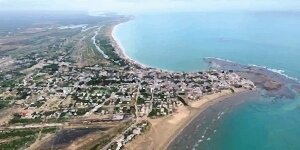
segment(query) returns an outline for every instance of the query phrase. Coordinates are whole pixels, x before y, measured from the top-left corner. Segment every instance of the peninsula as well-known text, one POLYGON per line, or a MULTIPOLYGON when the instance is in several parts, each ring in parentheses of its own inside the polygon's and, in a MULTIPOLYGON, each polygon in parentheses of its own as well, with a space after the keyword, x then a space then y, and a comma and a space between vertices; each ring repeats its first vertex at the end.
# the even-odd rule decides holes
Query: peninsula
POLYGON ((193 72, 174 72, 148 67, 130 59, 118 45, 112 34, 115 26, 129 20, 129 17, 114 15, 110 15, 103 17, 95 17, 93 22, 88 24, 84 22, 79 25, 61 26, 67 22, 61 23, 57 22, 45 25, 35 25, 17 30, 12 34, 7 34, 0 39, 0 95, 1 105, 0 134, 6 137, 0 140, 0 148, 5 148, 15 142, 15 148, 21 148, 38 149, 42 148, 72 149, 165 149, 175 136, 196 116, 209 106, 223 100, 232 94, 255 89, 254 83, 231 71, 218 71, 214 70, 193 72), (11 137, 17 134, 17 138, 11 137))

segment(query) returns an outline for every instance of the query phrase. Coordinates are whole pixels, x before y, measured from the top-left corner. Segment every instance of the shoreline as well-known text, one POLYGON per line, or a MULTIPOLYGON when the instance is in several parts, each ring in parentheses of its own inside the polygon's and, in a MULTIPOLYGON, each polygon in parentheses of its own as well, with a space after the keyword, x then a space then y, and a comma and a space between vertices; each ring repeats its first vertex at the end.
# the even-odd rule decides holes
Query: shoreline
POLYGON ((188 126, 203 112, 211 106, 215 105, 218 103, 229 99, 229 101, 231 97, 245 93, 250 92, 249 90, 243 89, 235 89, 235 93, 233 93, 229 90, 222 91, 221 93, 215 93, 211 95, 207 95, 196 101, 192 102, 191 107, 194 109, 198 109, 196 113, 192 116, 190 120, 181 127, 179 131, 178 129, 177 132, 168 142, 164 147, 163 149, 167 149, 176 138, 182 133, 184 129, 188 126), (203 100, 207 100, 206 102, 202 102, 203 100), (216 94, 218 95, 215 95, 216 94))
MULTIPOLYGON (((142 135, 138 136, 136 139, 125 145, 125 149, 131 150, 142 150, 163 149, 167 149, 169 146, 182 132, 193 120, 208 108, 213 105, 217 104, 217 103, 228 99, 233 96, 240 94, 245 93, 250 91, 246 89, 235 89, 235 93, 232 93, 231 90, 224 90, 221 92, 203 96, 200 100, 190 102, 190 106, 185 107, 184 105, 177 107, 176 112, 170 115, 161 118, 151 119, 146 119, 151 123, 151 127, 149 131, 148 131, 142 135), (147 145, 147 148, 144 147, 147 145)), ((174 72, 169 70, 159 69, 151 67, 132 59, 127 55, 121 43, 115 34, 117 26, 132 20, 127 20, 127 21, 114 24, 110 25, 107 35, 110 39, 112 44, 115 49, 115 51, 122 59, 126 60, 133 65, 137 65, 143 69, 154 69, 159 71, 174 72)))
POLYGON ((246 93, 251 91, 244 89, 236 89, 236 93, 233 93, 229 90, 225 90, 221 92, 203 96, 202 98, 196 101, 191 102, 189 106, 179 106, 176 112, 171 115, 160 118, 154 119, 148 119, 151 124, 150 130, 138 137, 127 145, 126 144, 125 149, 130 150, 142 150, 163 149, 167 149, 170 145, 194 119, 211 106, 223 101, 228 100, 233 96, 240 94, 246 93), (146 149, 144 145, 148 145, 146 149))
POLYGON ((117 26, 127 23, 132 20, 130 18, 130 20, 123 22, 111 25, 109 30, 108 36, 109 36, 113 46, 114 47, 116 52, 122 59, 126 60, 135 65, 141 66, 140 67, 145 69, 146 68, 151 68, 151 67, 130 58, 126 53, 123 46, 119 40, 116 36, 115 33, 116 35, 116 30, 117 26))
MULTIPOLYGON (((177 133, 169 140, 168 144, 165 145, 163 149, 170 149, 174 148, 174 145, 179 144, 176 142, 178 142, 177 138, 179 137, 179 138, 186 135, 187 133, 186 129, 193 127, 195 123, 194 121, 196 121, 198 126, 199 120, 198 118, 201 118, 212 117, 209 114, 215 115, 219 117, 220 117, 218 113, 218 115, 213 113, 209 111, 213 110, 217 110, 222 113, 226 112, 225 107, 227 105, 233 106, 233 108, 238 107, 237 105, 238 105, 247 101, 241 100, 239 99, 241 98, 236 99, 236 97, 240 97, 241 96, 243 97, 249 94, 252 94, 257 92, 257 90, 237 89, 235 89, 235 93, 229 93, 222 95, 220 95, 214 99, 213 98, 208 101, 204 102, 203 103, 203 104, 199 106, 199 101, 203 100, 203 98, 195 102, 196 107, 193 107, 193 109, 198 109, 195 111, 197 111, 187 123, 179 130, 177 130, 177 133), (216 109, 216 107, 220 107, 224 107, 224 108, 221 109, 216 109)), ((200 120, 203 121, 202 119, 200 120)))
POLYGON ((126 60, 133 65, 138 65, 140 68, 145 69, 154 69, 158 71, 172 72, 176 72, 168 69, 156 68, 142 63, 129 57, 124 48, 122 44, 118 38, 117 39, 116 33, 116 29, 118 26, 129 22, 133 20, 131 19, 124 22, 119 23, 111 25, 110 25, 108 33, 107 33, 113 46, 114 47, 116 52, 122 59, 126 60))

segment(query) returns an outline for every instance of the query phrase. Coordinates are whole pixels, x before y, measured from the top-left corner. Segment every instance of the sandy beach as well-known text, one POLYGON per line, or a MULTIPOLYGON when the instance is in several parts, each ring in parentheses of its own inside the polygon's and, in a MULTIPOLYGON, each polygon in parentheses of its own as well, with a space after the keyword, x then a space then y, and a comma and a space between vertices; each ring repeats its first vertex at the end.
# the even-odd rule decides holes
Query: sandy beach
POLYGON ((173 141, 190 122, 202 112, 210 106, 222 101, 227 100, 232 96, 239 93, 247 92, 247 90, 241 89, 236 89, 236 93, 233 93, 229 90, 225 90, 220 93, 217 93, 210 95, 203 96, 200 100, 196 101, 190 103, 190 106, 182 106, 178 107, 177 112, 172 114, 172 115, 161 118, 155 119, 149 119, 152 125, 149 131, 142 135, 138 137, 126 146, 125 149, 130 150, 162 150, 167 148, 169 144, 173 141))
MULTIPOLYGON (((132 59, 128 56, 124 50, 123 46, 122 45, 118 39, 115 34, 116 27, 121 24, 125 23, 127 22, 122 22, 122 23, 111 25, 109 30, 108 31, 107 36, 109 36, 113 46, 114 47, 116 52, 122 59, 127 60, 131 63, 135 65, 137 65, 141 67, 142 68, 148 68, 150 67, 137 61, 132 59)), ((130 21, 129 19, 128 21, 130 21)))
MULTIPOLYGON (((232 93, 231 90, 225 90, 219 93, 215 93, 210 95, 203 96, 200 100, 196 101, 190 103, 190 106, 182 106, 178 107, 176 112, 169 116, 164 117, 155 119, 147 119, 151 123, 151 127, 149 131, 142 135, 137 137, 137 138, 125 146, 125 149, 130 150, 157 150, 166 149, 171 142, 179 135, 186 126, 188 126, 191 121, 210 106, 227 99, 232 96, 239 93, 246 92, 248 91, 244 89, 235 89, 236 93, 232 93)), ((120 24, 110 25, 110 28, 107 33, 116 51, 120 57, 127 60, 134 65, 137 65, 143 68, 147 68, 149 67, 128 57, 125 52, 120 42, 115 36, 115 27, 120 24)))
POLYGON ((156 69, 158 71, 162 71, 173 72, 173 71, 165 69, 157 69, 142 63, 132 59, 127 55, 124 49, 124 48, 119 40, 116 36, 116 28, 117 26, 127 22, 130 21, 129 19, 128 21, 119 23, 118 24, 114 24, 110 26, 108 32, 106 33, 110 38, 110 42, 111 40, 112 45, 115 49, 116 53, 123 59, 128 61, 129 62, 133 65, 136 65, 140 67, 140 68, 147 69, 147 68, 156 69))

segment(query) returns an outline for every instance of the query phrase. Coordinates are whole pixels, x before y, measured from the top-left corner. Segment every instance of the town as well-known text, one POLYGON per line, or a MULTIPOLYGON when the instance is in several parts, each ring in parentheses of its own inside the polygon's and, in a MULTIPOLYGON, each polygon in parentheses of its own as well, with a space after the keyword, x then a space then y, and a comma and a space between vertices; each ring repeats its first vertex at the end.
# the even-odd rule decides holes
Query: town
POLYGON ((88 29, 87 33, 79 33, 92 37, 95 32, 100 34, 95 41, 95 45, 93 45, 93 53, 98 55, 99 61, 104 62, 100 64, 91 64, 83 66, 78 65, 71 57, 76 48, 66 44, 70 40, 66 39, 61 40, 53 45, 48 45, 47 50, 54 52, 42 53, 34 52, 14 59, 10 64, 8 60, 13 59, 9 56, 1 56, 1 65, 0 84, 1 88, 0 92, 1 106, 11 108, 7 116, 0 120, 1 128, 6 129, 10 128, 15 129, 20 126, 25 128, 26 126, 44 124, 43 127, 62 126, 67 123, 72 124, 76 119, 91 123, 94 122, 118 122, 131 121, 132 125, 119 137, 109 142, 106 146, 109 149, 120 149, 133 138, 145 130, 149 125, 146 118, 156 118, 170 115, 175 112, 178 107, 185 105, 189 105, 190 102, 201 100, 201 97, 220 92, 223 90, 230 90, 234 93, 236 89, 244 89, 251 90, 256 87, 251 81, 241 77, 232 71, 218 71, 214 70, 193 72, 172 72, 143 66, 125 58, 118 52, 111 36, 106 34, 116 25, 127 20, 122 18, 111 22, 104 27, 100 26, 92 27, 88 29), (97 51, 97 44, 101 51, 97 51), (105 53, 105 58, 102 53, 105 53))

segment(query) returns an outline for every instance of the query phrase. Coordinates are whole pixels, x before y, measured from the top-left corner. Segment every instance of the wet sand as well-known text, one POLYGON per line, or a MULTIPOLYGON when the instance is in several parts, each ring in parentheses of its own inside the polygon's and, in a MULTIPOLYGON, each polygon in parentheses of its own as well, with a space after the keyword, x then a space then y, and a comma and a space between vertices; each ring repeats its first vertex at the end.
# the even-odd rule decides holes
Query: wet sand
POLYGON ((125 146, 125 149, 132 150, 156 150, 167 149, 168 145, 193 121, 196 117, 209 107, 222 101, 226 100, 230 100, 230 97, 239 93, 249 92, 247 90, 241 89, 237 89, 234 94, 229 90, 225 90, 220 93, 216 93, 211 95, 207 95, 197 101, 191 102, 189 106, 182 106, 178 107, 177 111, 171 115, 166 117, 155 119, 149 119, 152 126, 149 131, 133 140, 132 142, 125 146))
POLYGON ((194 148, 197 149, 209 149, 207 145, 214 136, 217 131, 219 126, 222 121, 223 117, 229 114, 241 105, 250 101, 255 100, 260 95, 258 90, 254 90, 256 91, 243 92, 229 96, 224 100, 218 102, 208 107, 195 117, 169 145, 167 149, 170 150, 189 150, 194 148))

